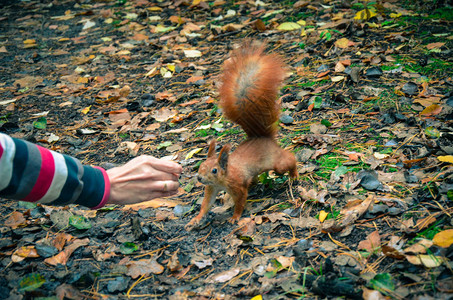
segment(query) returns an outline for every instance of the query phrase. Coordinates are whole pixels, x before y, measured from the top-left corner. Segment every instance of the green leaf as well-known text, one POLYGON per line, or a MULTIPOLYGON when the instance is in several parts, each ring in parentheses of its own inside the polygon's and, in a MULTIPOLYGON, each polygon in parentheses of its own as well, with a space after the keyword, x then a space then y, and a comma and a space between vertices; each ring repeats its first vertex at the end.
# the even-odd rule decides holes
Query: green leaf
POLYGON ((377 274, 374 278, 370 280, 370 284, 372 285, 372 288, 386 294, 390 291, 394 291, 395 289, 395 285, 393 281, 392 276, 388 273, 384 273, 382 274, 377 274))
POLYGON ((440 131, 438 129, 431 126, 425 129, 425 133, 428 137, 433 138, 439 138, 440 136, 440 131))
POLYGON ((45 117, 41 117, 39 118, 35 121, 33 123, 33 127, 39 129, 46 129, 47 123, 47 121, 45 117))
POLYGON ((330 127, 332 125, 331 122, 327 121, 329 120, 324 119, 322 121, 321 119, 321 124, 327 127, 330 127))
POLYGON ((46 282, 45 278, 40 274, 36 273, 33 273, 26 276, 20 280, 19 285, 18 287, 20 292, 24 292, 33 291, 37 289, 41 286, 46 282))
POLYGON ((345 166, 340 166, 335 169, 335 174, 338 178, 339 177, 342 175, 346 174, 348 172, 348 168, 345 166))
POLYGON ((447 198, 451 201, 453 201, 453 190, 448 190, 447 193, 447 198))
POLYGON ((80 230, 88 229, 92 227, 90 221, 83 216, 79 215, 74 215, 69 218, 69 225, 70 225, 80 230))
POLYGON ((164 148, 168 147, 173 144, 172 143, 171 141, 167 141, 165 142, 164 142, 158 145, 157 148, 158 150, 164 148))
POLYGON ((253 242, 253 238, 249 236, 238 235, 237 238, 245 242, 249 242, 247 243, 253 242))
POLYGON ((120 245, 120 249, 121 253, 127 255, 127 254, 131 254, 140 248, 134 243, 130 242, 126 242, 120 245))

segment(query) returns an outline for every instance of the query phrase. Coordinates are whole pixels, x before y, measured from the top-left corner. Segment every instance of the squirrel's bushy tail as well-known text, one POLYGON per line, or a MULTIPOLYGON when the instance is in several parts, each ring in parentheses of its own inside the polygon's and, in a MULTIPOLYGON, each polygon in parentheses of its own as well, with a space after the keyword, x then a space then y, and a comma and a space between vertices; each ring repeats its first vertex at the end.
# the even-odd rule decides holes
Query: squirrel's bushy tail
POLYGON ((246 41, 241 47, 233 51, 230 59, 225 61, 221 78, 221 85, 219 90, 220 98, 220 104, 226 117, 232 121, 240 125, 249 137, 270 137, 275 136, 277 129, 277 122, 279 118, 279 106, 277 102, 277 98, 280 86, 285 78, 286 67, 280 56, 273 54, 265 54, 265 43, 246 41))

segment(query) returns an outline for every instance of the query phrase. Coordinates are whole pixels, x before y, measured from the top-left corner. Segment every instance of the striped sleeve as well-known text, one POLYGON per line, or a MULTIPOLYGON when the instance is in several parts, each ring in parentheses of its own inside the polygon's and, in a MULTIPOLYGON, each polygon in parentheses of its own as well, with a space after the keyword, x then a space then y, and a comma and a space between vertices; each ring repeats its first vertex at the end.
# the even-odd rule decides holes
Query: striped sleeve
POLYGON ((110 184, 105 169, 83 165, 75 158, 61 154, 19 139, 12 138, 7 135, 0 133, 0 197, 50 205, 57 205, 78 204, 95 209, 104 206, 108 199, 110 190, 110 184))

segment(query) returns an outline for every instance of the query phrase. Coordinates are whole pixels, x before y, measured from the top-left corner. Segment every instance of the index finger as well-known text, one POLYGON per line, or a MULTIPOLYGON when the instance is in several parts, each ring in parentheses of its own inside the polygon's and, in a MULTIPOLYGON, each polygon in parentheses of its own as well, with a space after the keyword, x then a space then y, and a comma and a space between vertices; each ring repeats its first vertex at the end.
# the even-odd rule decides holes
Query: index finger
POLYGON ((155 158, 153 157, 149 162, 153 168, 160 171, 168 173, 176 174, 177 175, 181 174, 182 170, 182 166, 179 164, 173 161, 166 160, 155 158))

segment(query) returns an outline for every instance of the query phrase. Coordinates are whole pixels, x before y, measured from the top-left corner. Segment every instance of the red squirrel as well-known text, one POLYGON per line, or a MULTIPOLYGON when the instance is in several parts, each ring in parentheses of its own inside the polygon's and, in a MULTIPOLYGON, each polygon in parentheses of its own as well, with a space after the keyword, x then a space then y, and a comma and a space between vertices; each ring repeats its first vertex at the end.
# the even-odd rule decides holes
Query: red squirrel
POLYGON ((224 145, 217 157, 215 153, 216 141, 211 140, 209 147, 207 160, 200 165, 198 175, 199 181, 206 185, 204 197, 199 214, 190 221, 185 227, 188 231, 196 227, 208 212, 218 193, 223 190, 230 195, 235 204, 234 213, 229 222, 233 223, 239 220, 245 207, 249 187, 256 176, 266 171, 273 170, 278 173, 282 174, 288 171, 292 178, 297 178, 296 160, 294 154, 281 148, 276 141, 280 108, 277 99, 279 88, 285 78, 286 66, 278 55, 265 53, 265 43, 248 41, 239 48, 233 51, 230 59, 224 62, 219 91, 221 107, 224 115, 233 122, 240 125, 247 135, 247 139, 240 144, 234 152, 230 153, 230 145, 224 145))

